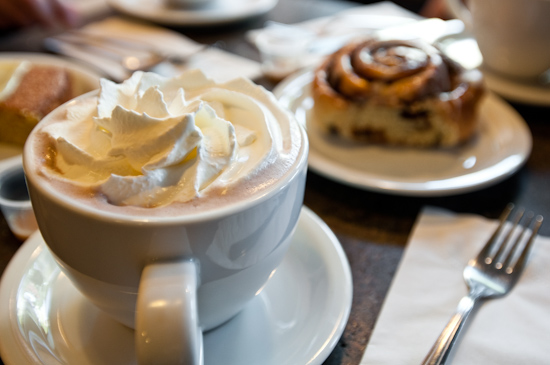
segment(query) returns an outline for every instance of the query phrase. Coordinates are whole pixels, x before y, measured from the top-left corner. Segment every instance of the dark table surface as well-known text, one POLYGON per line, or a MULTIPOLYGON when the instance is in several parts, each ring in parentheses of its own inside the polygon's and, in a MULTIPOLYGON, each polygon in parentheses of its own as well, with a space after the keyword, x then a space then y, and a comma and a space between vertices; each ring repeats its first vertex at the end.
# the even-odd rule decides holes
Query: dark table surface
MULTIPOLYGON (((308 174, 305 203, 329 225, 340 241, 348 257, 353 277, 353 303, 349 320, 339 343, 326 361, 325 365, 346 364, 358 364, 366 347, 391 282, 401 258, 415 220, 422 207, 428 205, 446 208, 458 212, 476 213, 491 218, 496 218, 509 201, 527 207, 540 214, 550 217, 550 114, 550 108, 531 106, 511 103, 526 121, 533 135, 533 150, 525 165, 516 173, 502 182, 475 192, 448 197, 424 198, 395 196, 376 193, 349 187, 327 179, 312 172, 308 174)), ((247 30, 261 27, 268 20, 292 23, 331 14, 360 4, 350 2, 326 0, 281 0, 277 6, 267 15, 229 26, 209 28, 174 28, 197 41, 206 44, 223 39, 225 50, 256 60, 260 59, 257 50, 243 39, 247 30)), ((42 41, 45 36, 56 31, 29 30, 24 32, 0 34, 0 52, 28 51, 43 52, 42 41)), ((4 219, 0 216, 0 274, 4 269, 21 244, 10 232, 4 219)), ((264 78, 259 82, 271 90, 275 85, 264 78)), ((550 236, 550 224, 541 228, 541 234, 550 236)))

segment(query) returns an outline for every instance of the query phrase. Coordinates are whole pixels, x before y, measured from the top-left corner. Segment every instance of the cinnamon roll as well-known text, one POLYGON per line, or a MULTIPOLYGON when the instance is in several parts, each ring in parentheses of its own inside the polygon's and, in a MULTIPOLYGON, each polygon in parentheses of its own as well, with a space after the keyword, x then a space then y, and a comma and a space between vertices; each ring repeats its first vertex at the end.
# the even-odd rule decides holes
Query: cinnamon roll
POLYGON ((455 146, 467 140, 475 133, 477 125, 477 108, 484 91, 481 73, 477 70, 467 70, 445 56, 435 46, 419 41, 378 41, 373 39, 347 45, 327 58, 315 72, 312 88, 314 103, 312 111, 313 120, 324 132, 355 140, 395 145, 425 147, 438 146, 455 146))

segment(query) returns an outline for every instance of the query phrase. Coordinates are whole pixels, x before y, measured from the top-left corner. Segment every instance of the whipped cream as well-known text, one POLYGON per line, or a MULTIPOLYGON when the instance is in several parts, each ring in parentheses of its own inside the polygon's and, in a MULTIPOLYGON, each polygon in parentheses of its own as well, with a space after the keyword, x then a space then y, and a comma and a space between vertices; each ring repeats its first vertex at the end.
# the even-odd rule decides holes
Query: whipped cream
MULTIPOLYGON (((138 72, 121 84, 102 79, 98 97, 89 97, 68 105, 64 116, 46 124, 42 129, 54 151, 53 167, 44 173, 52 178, 68 181, 75 185, 90 188, 103 195, 110 204, 123 206, 156 207, 176 202, 187 202, 215 188, 222 191, 242 181, 253 177, 274 166, 283 173, 295 162, 301 143, 300 131, 290 115, 281 108, 271 93, 247 80, 239 78, 221 85, 209 80, 199 71, 191 71, 170 79, 151 73, 138 72)), ((270 173, 271 179, 278 177, 270 173)))

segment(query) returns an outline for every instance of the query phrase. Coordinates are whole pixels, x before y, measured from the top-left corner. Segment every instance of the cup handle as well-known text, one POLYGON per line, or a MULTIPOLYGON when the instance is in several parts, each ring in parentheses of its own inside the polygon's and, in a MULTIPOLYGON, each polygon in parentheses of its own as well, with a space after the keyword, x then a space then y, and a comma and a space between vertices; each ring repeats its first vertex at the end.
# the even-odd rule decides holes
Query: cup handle
POLYGON ((142 273, 137 301, 135 341, 138 363, 143 365, 152 364, 184 364, 203 365, 203 343, 202 332, 198 322, 197 298, 198 276, 198 270, 196 262, 191 259, 177 262, 154 263, 145 267, 142 273))
POLYGON ((472 16, 469 10, 465 5, 462 0, 446 0, 447 5, 452 15, 461 20, 464 24, 466 29, 472 31, 472 27, 473 23, 472 16))

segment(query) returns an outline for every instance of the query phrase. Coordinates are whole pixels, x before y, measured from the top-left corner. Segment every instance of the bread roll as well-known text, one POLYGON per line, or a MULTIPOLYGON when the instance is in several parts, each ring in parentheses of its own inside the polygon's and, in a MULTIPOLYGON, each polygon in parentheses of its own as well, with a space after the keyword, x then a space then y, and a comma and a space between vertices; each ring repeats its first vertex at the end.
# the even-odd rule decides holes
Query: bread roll
POLYGON ((325 132, 353 140, 394 145, 421 147, 446 146, 455 146, 464 142, 474 135, 477 127, 477 109, 484 90, 481 73, 477 70, 466 70, 445 56, 436 47, 421 41, 378 41, 373 39, 347 45, 328 57, 315 72, 312 88, 314 102, 312 120, 325 132))
POLYGON ((47 114, 58 106, 72 98, 73 94, 70 74, 65 68, 46 65, 37 65, 27 62, 22 62, 8 78, 5 86, 0 92, 0 142, 4 142, 22 146, 25 142, 27 137, 36 124, 47 114))

